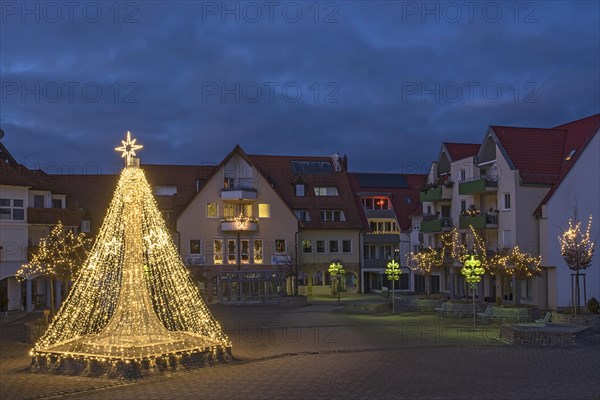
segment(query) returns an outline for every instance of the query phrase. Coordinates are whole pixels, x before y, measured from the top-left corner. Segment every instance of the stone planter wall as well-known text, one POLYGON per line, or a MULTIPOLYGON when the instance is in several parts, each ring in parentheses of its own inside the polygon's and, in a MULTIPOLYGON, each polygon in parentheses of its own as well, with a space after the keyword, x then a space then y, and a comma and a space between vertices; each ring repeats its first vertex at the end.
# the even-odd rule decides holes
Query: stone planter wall
POLYGON ((574 315, 556 312, 557 311, 552 311, 551 316, 551 322, 559 324, 566 324, 582 326, 587 326, 592 327, 592 333, 600 333, 600 314, 584 314, 574 315))
POLYGON ((49 325, 44 324, 30 323, 23 324, 24 328, 24 339, 25 343, 33 344, 38 341, 38 340, 45 332, 49 325))
POLYGON ((554 332, 544 331, 542 327, 538 330, 521 330, 519 327, 511 325, 501 325, 499 334, 500 340, 507 343, 518 345, 550 347, 569 347, 588 344, 592 342, 593 336, 592 331, 590 327, 582 327, 574 332, 554 332))
POLYGON ((306 306, 307 304, 307 298, 306 296, 302 296, 298 295, 300 296, 287 296, 281 297, 277 299, 277 304, 281 306, 288 307, 293 307, 306 306))

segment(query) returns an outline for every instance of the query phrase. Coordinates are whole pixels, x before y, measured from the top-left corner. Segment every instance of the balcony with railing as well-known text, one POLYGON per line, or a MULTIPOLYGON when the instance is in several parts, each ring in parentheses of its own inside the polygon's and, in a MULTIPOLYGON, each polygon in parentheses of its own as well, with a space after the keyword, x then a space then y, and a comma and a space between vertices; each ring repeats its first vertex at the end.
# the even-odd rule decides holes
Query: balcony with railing
POLYGON ((459 221, 459 225, 460 229, 467 229, 471 226, 478 229, 491 228, 498 228, 498 213, 485 213, 473 213, 461 215, 459 221))
POLYGON ((490 192, 496 192, 498 188, 498 177, 495 175, 481 175, 481 176, 473 178, 469 180, 460 182, 459 185, 459 195, 478 194, 484 194, 490 192))
POLYGON ((450 200, 452 196, 452 188, 447 186, 442 186, 438 185, 436 186, 432 186, 424 188, 420 192, 420 202, 434 202, 446 200, 450 200))
POLYGON ((433 233, 450 231, 453 226, 453 221, 451 217, 426 216, 421 223, 421 232, 426 233, 433 233))
POLYGON ((59 208, 27 208, 27 221, 29 224, 50 225, 54 225, 61 221, 64 226, 73 226, 80 227, 84 215, 84 211, 78 211, 59 208))
POLYGON ((257 231, 257 219, 241 215, 234 218, 225 218, 221 219, 220 223, 221 227, 221 231, 226 232, 253 232, 257 231))
POLYGON ((205 265, 206 261, 206 260, 205 256, 195 254, 191 254, 187 256, 186 255, 185 261, 186 265, 191 266, 201 266, 205 265))
POLYGON ((251 201, 257 199, 257 191, 255 188, 242 186, 234 186, 230 187, 223 187, 221 190, 221 200, 228 200, 251 201))

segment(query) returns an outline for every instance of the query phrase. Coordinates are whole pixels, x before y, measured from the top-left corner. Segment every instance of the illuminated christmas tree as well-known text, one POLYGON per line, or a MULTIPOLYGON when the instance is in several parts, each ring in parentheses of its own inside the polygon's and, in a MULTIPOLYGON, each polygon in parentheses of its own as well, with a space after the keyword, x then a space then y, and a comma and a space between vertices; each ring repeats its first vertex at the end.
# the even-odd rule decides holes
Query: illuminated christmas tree
POLYGON ((176 364, 191 365, 230 356, 231 343, 209 311, 189 275, 168 232, 143 171, 139 167, 139 160, 133 157, 141 146, 132 141, 128 132, 127 139, 118 150, 122 151, 126 162, 104 222, 93 247, 66 300, 48 329, 32 350, 34 366, 40 369, 69 370, 64 373, 78 373, 91 370, 110 371, 129 376, 154 368, 162 369, 176 364))

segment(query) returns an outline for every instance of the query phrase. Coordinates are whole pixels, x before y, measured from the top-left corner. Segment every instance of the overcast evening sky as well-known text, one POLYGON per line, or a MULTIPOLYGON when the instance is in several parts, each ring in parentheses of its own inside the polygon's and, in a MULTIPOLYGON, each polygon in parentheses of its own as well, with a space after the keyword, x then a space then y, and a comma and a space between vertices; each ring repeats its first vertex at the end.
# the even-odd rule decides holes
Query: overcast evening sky
POLYGON ((238 142, 249 154, 314 155, 347 154, 352 171, 415 172, 435 159, 442 141, 480 142, 489 124, 549 127, 600 112, 600 10, 598 1, 465 1, 451 2, 369 1, 224 2, 200 1, 71 1, 54 2, 1 1, 0 62, 1 99, 0 126, 6 133, 3 142, 15 157, 30 168, 43 168, 51 172, 98 172, 88 164, 98 165, 108 174, 119 156, 113 151, 128 130, 146 147, 140 154, 144 163, 183 164, 217 164, 238 142))

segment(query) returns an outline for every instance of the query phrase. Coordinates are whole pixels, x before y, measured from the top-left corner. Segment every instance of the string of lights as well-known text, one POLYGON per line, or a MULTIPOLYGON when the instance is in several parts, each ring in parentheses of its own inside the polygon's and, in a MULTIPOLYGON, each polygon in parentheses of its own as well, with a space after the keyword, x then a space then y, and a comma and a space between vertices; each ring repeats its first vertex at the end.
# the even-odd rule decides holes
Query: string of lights
MULTIPOLYGON (((122 173, 106 216, 95 243, 67 298, 48 329, 31 351, 34 358, 74 358, 110 362, 138 362, 149 360, 154 364, 157 360, 197 353, 229 352, 232 344, 206 306, 181 259, 164 222, 143 171, 127 155, 127 166, 122 173)), ((123 152, 136 150, 124 143, 123 152)))

